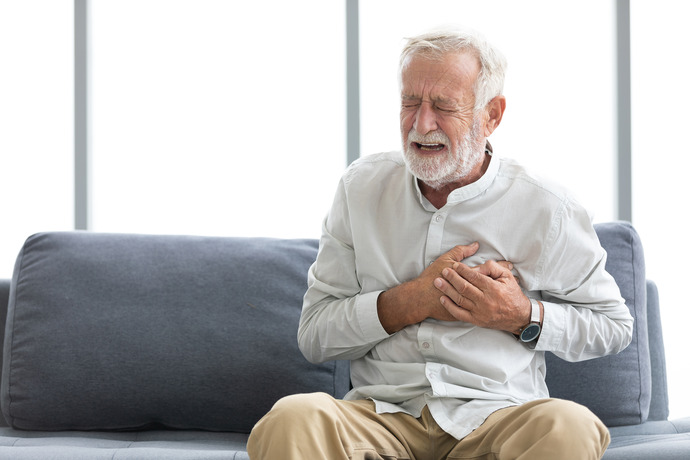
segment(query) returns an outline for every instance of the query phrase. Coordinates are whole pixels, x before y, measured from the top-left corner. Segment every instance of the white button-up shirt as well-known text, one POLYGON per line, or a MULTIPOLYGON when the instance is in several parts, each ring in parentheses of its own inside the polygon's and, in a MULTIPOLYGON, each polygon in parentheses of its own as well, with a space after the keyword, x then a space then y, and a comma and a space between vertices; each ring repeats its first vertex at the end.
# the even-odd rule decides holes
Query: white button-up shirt
POLYGON ((497 409, 547 397, 544 350, 570 361, 584 360, 622 351, 631 341, 633 320, 612 277, 605 270, 606 253, 600 245, 587 212, 565 190, 537 179, 514 161, 493 156, 485 174, 478 181, 453 191, 442 209, 437 209, 421 195, 416 179, 409 173, 399 152, 363 157, 352 165, 342 177, 330 212, 325 220, 317 258, 310 270, 298 335, 300 348, 309 361, 318 362, 334 359, 350 359, 353 389, 345 399, 373 399, 379 412, 406 412, 418 418, 426 404, 437 423, 448 433, 461 440, 497 409), (535 348, 524 345, 510 333, 478 327, 465 322, 447 322, 429 319, 390 335, 383 329, 377 314, 377 298, 381 292, 417 277, 426 266, 455 245, 480 242, 479 252, 463 261, 471 266, 490 260, 509 260, 525 294, 544 303, 544 324, 535 348))

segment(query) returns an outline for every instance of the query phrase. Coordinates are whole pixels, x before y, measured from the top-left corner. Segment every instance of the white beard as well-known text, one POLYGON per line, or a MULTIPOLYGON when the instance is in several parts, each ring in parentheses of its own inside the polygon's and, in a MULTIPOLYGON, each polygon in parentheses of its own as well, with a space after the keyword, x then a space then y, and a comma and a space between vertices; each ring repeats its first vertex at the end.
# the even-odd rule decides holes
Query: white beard
POLYGON ((450 141, 446 134, 440 130, 423 135, 419 134, 414 128, 408 134, 407 144, 403 146, 404 159, 408 169, 413 175, 434 189, 439 189, 446 185, 467 177, 483 158, 485 147, 478 138, 481 126, 479 120, 475 119, 471 130, 469 130, 455 150, 451 149, 450 141), (434 144, 445 144, 448 148, 448 155, 432 155, 426 156, 418 155, 411 143, 434 144))

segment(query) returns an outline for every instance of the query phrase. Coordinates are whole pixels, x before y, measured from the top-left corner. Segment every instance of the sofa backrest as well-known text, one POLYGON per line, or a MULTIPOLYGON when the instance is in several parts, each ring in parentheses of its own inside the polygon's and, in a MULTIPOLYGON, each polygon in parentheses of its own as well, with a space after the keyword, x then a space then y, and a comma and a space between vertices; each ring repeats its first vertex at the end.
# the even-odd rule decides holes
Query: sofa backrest
MULTIPOLYGON (((646 422, 650 413, 650 407, 654 407, 653 416, 666 418, 668 414, 665 380, 655 379, 653 388, 648 316, 647 287, 643 250, 639 235, 629 223, 613 222, 595 225, 600 241, 607 253, 606 269, 616 280, 628 307, 635 320, 631 344, 619 354, 582 362, 568 363, 547 352, 547 382, 551 396, 573 400, 587 406, 604 421, 607 426, 632 425, 646 422), (653 406, 651 402, 653 391, 656 397, 653 406)), ((654 373, 664 366, 663 345, 658 318, 658 300, 653 283, 649 283, 650 289, 649 315, 658 319, 654 326, 660 332, 651 336, 655 344, 651 347, 656 353, 654 365, 654 373)))
MULTIPOLYGON (((75 234, 43 234, 30 238, 18 259, 15 280, 12 311, 30 301, 32 313, 17 323, 7 323, 11 335, 25 336, 24 344, 15 342, 0 356, 17 358, 32 381, 45 381, 33 389, 31 381, 16 381, 11 389, 8 375, 17 367, 4 364, 2 396, 4 408, 17 427, 22 419, 12 418, 11 390, 21 390, 21 396, 30 397, 48 385, 48 393, 36 402, 44 405, 57 385, 76 385, 62 390, 74 394, 86 387, 97 393, 99 385, 113 389, 112 397, 117 395, 117 380, 133 370, 110 366, 91 371, 88 366, 69 362, 73 358, 61 341, 70 339, 78 351, 80 331, 59 331, 40 310, 68 306, 66 313, 82 307, 81 317, 91 322, 125 311, 141 320, 125 330, 99 325, 92 334, 124 335, 138 339, 149 337, 146 343, 126 344, 124 353, 129 349, 132 356, 128 366, 144 371, 137 377, 144 382, 128 382, 144 397, 155 383, 150 380, 167 378, 163 362, 146 369, 154 350, 142 351, 144 347, 159 347, 159 335, 191 351, 200 340, 206 342, 205 331, 217 331, 221 326, 210 321, 183 332, 177 319, 186 309, 199 312, 196 317, 205 317, 204 308, 212 308, 209 318, 227 317, 228 331, 223 342, 229 351, 221 353, 218 336, 209 337, 216 346, 205 346, 211 355, 200 364, 212 388, 204 388, 201 382, 184 379, 192 364, 187 356, 170 371, 170 384, 180 385, 176 392, 168 392, 140 407, 149 409, 149 417, 132 419, 132 413, 121 415, 130 427, 148 422, 170 423, 150 408, 170 410, 166 398, 181 398, 187 413, 202 412, 209 402, 195 410, 188 407, 195 399, 192 391, 202 394, 225 391, 221 405, 212 409, 209 415, 235 413, 241 421, 225 421, 204 427, 246 431, 250 424, 282 394, 317 389, 339 396, 348 390, 348 365, 341 362, 314 367, 302 359, 294 339, 302 294, 306 286, 306 269, 316 256, 316 240, 279 240, 75 234), (37 373, 45 359, 39 356, 34 364, 32 354, 41 352, 42 347, 32 343, 31 334, 48 327, 59 338, 55 341, 65 363, 54 371, 71 371, 71 377, 63 376, 49 384, 37 373), (248 388, 251 395, 255 383, 265 391, 260 398, 241 404, 237 388, 248 388), (178 329, 166 332, 141 334, 144 319, 178 329), (77 303, 69 295, 85 287, 94 299, 77 303), (283 301, 275 283, 300 286, 283 301), (279 270, 272 271, 271 265, 289 265, 291 281, 279 270), (242 344, 245 339, 262 349, 254 354, 242 344), (306 382, 298 378, 302 375, 315 375, 318 381, 306 382), (13 326, 24 324, 28 329, 14 335, 13 326), (259 301, 267 295, 279 298, 275 303, 259 301), (151 298, 166 289, 172 289, 158 301, 151 298), (150 308, 165 316, 161 319, 145 311, 150 308), (178 336, 186 334, 191 341, 188 347, 178 336), (238 380, 224 389, 216 383, 238 380), (163 279, 154 273, 165 266, 163 279), (34 314, 43 326, 32 325, 34 314), (203 339, 190 337, 193 329, 203 339), (17 300, 22 292, 32 296, 17 300), (91 381, 79 381, 88 373, 91 381), (260 366, 268 361, 277 367, 260 366), (280 382, 271 384, 271 374, 280 382)), ((641 423, 646 420, 666 420, 669 414, 664 351, 657 288, 650 280, 645 282, 644 259, 640 238, 630 224, 617 222, 595 225, 602 244, 608 252, 607 267, 621 287, 622 294, 635 319, 633 343, 619 355, 572 364, 547 353, 547 380, 552 396, 578 401, 593 410, 609 426, 641 423)), ((10 282, 0 279, 0 321, 4 321, 10 282)), ((91 405, 88 398, 78 404, 68 398, 64 410, 72 410, 71 405, 91 405)), ((102 347, 102 360, 115 362, 102 347)), ((97 342, 120 343, 103 337, 97 342)), ((95 416, 91 428, 101 428, 95 416)), ((184 422, 187 427, 200 424, 198 417, 194 423, 184 422)), ((136 407, 118 409, 138 413, 136 407)), ((124 401, 137 405, 132 395, 124 401)), ((89 351, 92 360, 98 349, 89 351)), ((56 425, 66 422, 58 417, 56 425)), ((172 351, 158 350, 159 355, 172 351)), ((81 414, 82 407, 72 413, 81 414)))
POLYGON ((134 235, 66 232, 36 234, 27 240, 18 256, 10 290, 4 346, 1 396, 2 412, 12 427, 31 430, 104 429, 122 430, 152 427, 247 432, 278 398, 291 393, 322 391, 340 398, 349 388, 349 364, 340 361, 316 365, 308 363, 297 348, 296 334, 309 265, 316 259, 317 241, 295 240, 134 235))

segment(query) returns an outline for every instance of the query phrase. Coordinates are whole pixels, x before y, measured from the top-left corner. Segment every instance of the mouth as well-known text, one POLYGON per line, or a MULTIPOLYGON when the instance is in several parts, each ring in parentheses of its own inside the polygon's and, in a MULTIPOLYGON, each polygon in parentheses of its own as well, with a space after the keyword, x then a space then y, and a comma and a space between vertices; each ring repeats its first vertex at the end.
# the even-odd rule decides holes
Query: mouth
POLYGON ((426 152, 438 152, 444 149, 445 148, 445 144, 435 143, 429 144, 425 143, 413 142, 413 144, 418 150, 426 152))

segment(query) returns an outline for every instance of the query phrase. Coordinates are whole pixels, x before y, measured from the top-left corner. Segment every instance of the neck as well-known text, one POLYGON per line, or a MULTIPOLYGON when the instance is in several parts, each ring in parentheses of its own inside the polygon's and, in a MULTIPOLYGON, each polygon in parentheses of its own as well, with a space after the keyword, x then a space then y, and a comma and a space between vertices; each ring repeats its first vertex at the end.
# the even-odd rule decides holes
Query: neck
POLYGON ((468 185, 475 182, 482 177, 488 168, 491 159, 491 155, 485 154, 483 161, 478 164, 467 176, 457 181, 447 183, 439 187, 432 187, 420 180, 418 180, 420 191, 428 201, 438 209, 442 208, 447 202, 448 197, 450 193, 457 189, 468 185))

